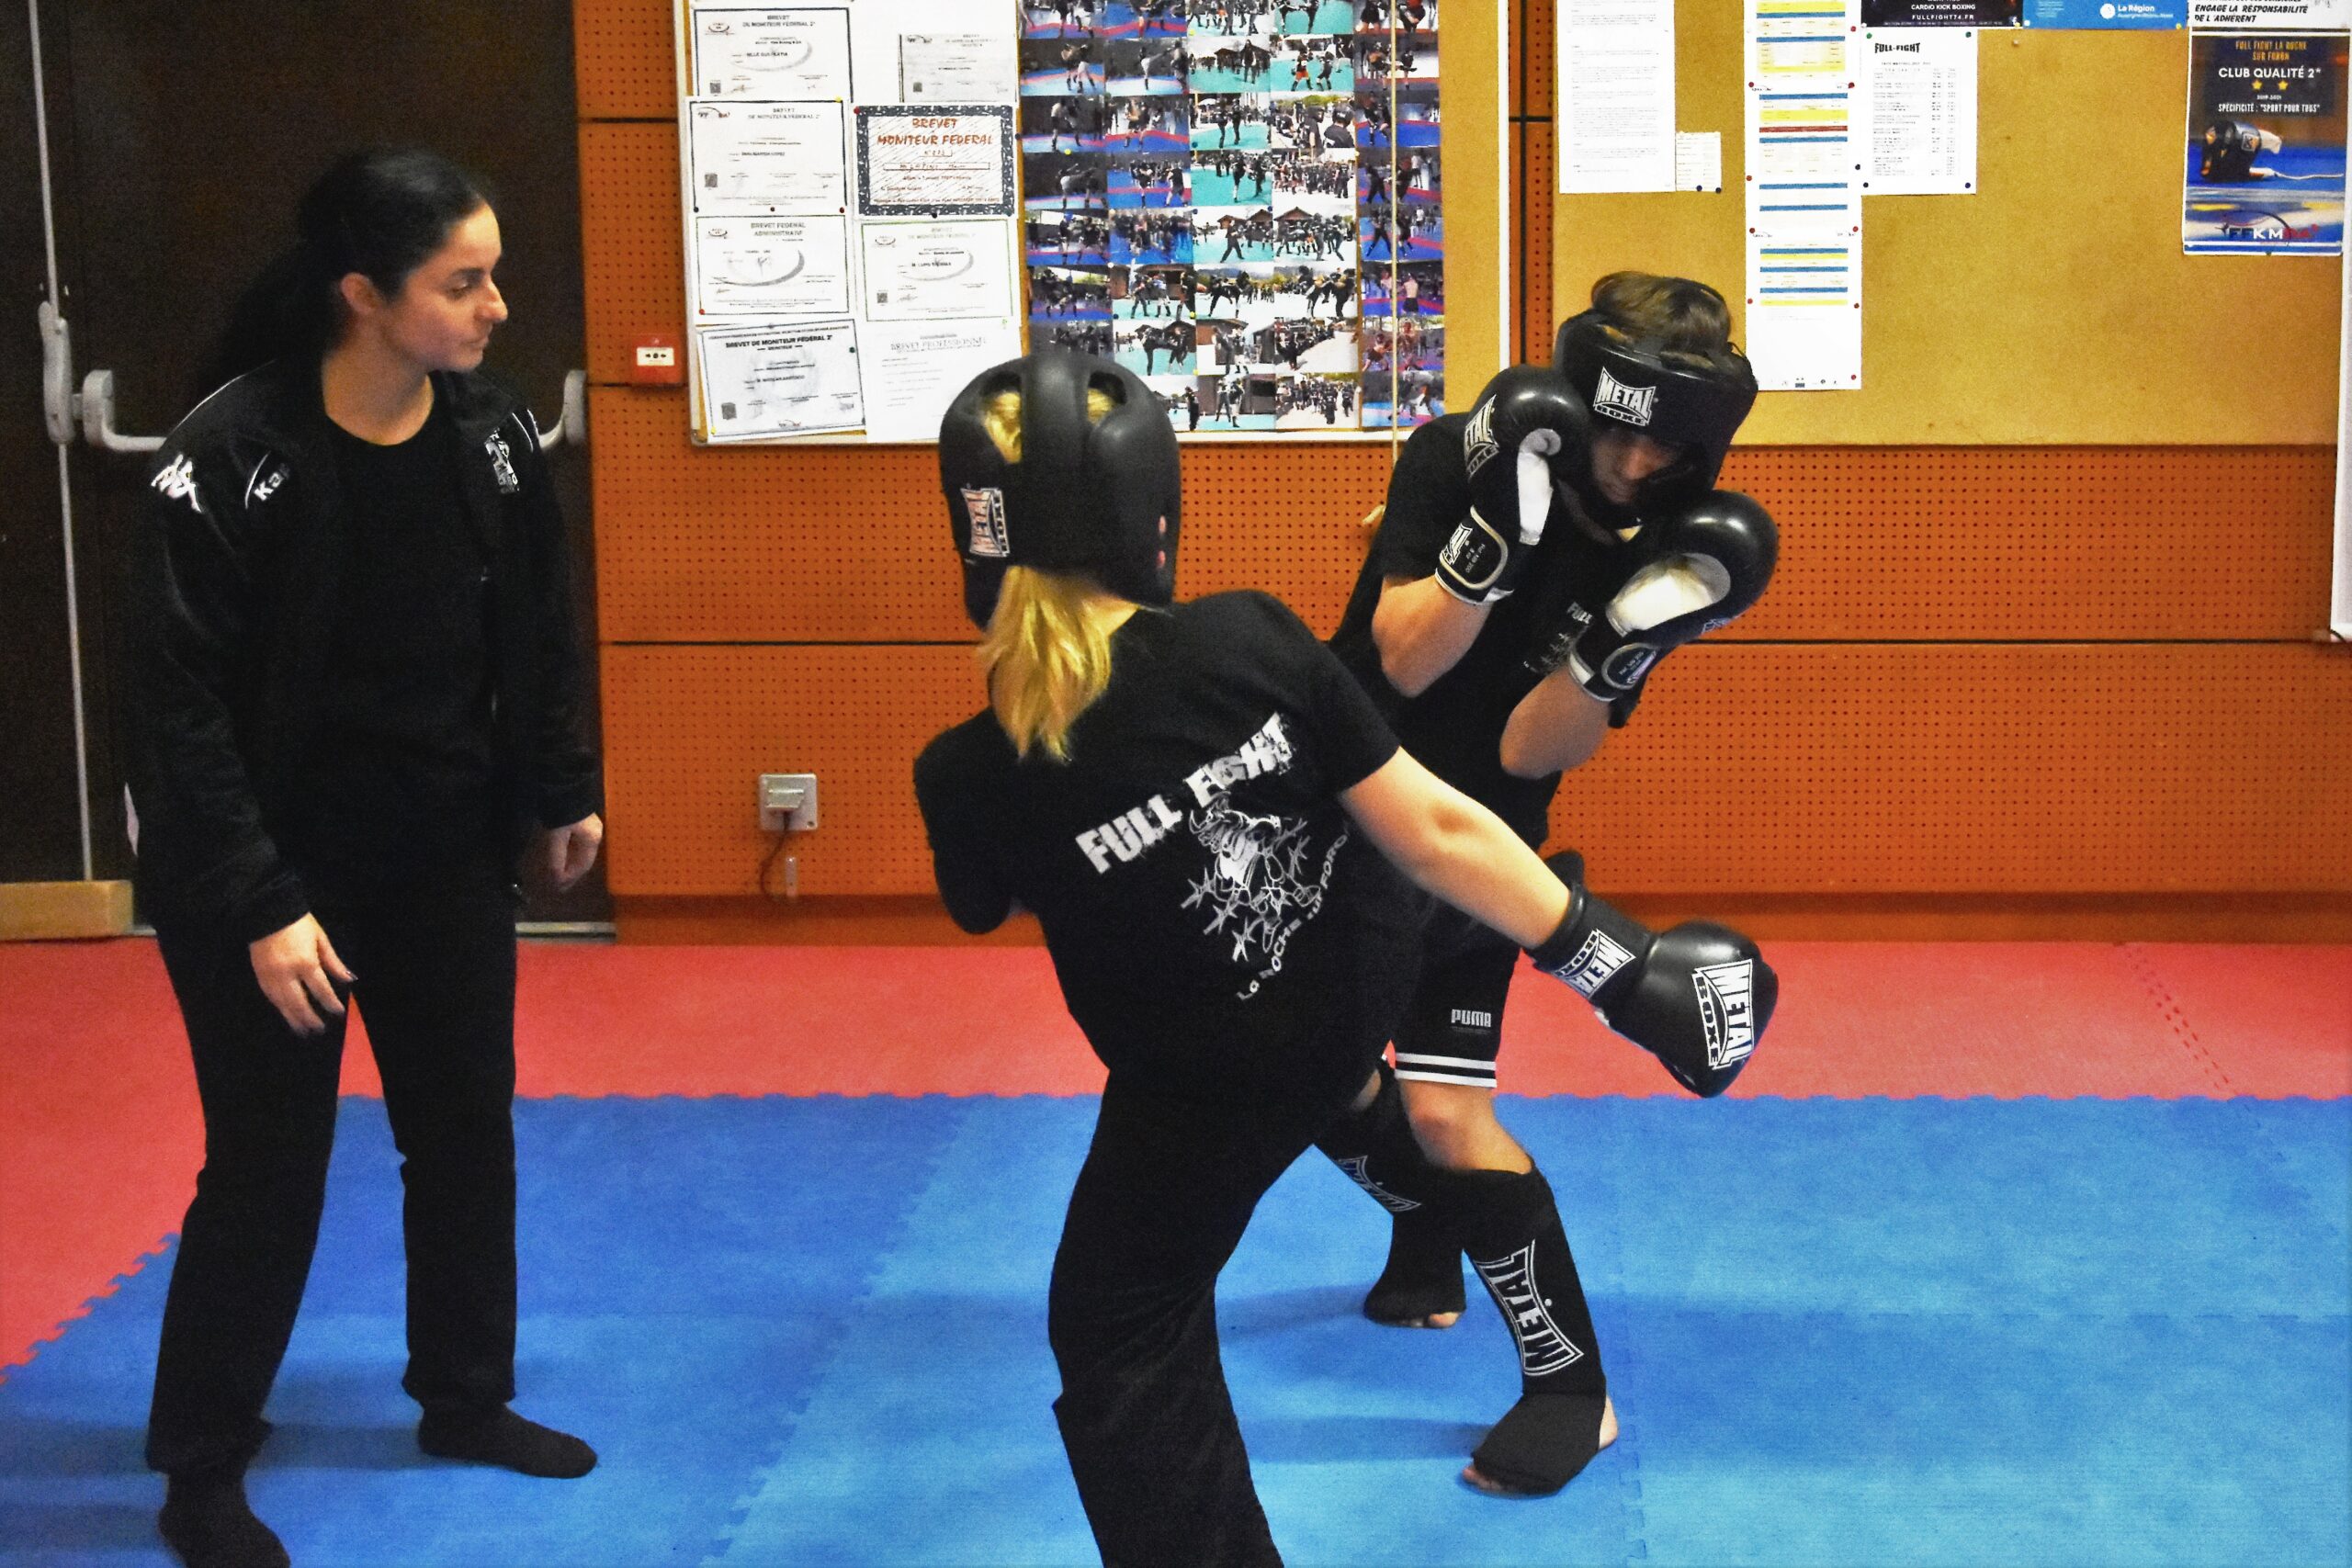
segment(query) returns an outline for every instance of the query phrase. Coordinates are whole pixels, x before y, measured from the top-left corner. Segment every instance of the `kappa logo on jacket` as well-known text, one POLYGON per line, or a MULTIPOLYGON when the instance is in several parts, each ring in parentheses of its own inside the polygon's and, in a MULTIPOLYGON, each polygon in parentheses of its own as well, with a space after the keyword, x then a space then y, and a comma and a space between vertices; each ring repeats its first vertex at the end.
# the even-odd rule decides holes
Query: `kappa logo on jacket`
POLYGON ((485 449, 491 459, 494 479, 500 493, 510 494, 518 492, 522 486, 512 459, 511 449, 502 433, 493 432, 485 441, 485 449))
POLYGON ((290 475, 289 467, 271 455, 265 455, 249 476, 244 500, 247 507, 267 502, 284 484, 290 475))
POLYGON ((198 494, 192 457, 183 453, 158 472, 151 482, 153 488, 169 499, 187 501, 193 509, 201 514, 204 509, 198 494))

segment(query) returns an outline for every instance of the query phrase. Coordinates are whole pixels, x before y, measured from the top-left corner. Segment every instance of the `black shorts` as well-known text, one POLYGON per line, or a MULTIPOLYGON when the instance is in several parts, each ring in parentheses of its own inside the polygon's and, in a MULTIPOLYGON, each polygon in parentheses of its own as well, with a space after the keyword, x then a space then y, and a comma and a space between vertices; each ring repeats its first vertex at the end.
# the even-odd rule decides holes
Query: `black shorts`
POLYGON ((1459 1084, 1494 1090, 1500 1027, 1510 979, 1521 953, 1518 944, 1449 905, 1437 904, 1424 929, 1421 964, 1414 993, 1394 1034, 1396 1076, 1401 1079, 1459 1084))

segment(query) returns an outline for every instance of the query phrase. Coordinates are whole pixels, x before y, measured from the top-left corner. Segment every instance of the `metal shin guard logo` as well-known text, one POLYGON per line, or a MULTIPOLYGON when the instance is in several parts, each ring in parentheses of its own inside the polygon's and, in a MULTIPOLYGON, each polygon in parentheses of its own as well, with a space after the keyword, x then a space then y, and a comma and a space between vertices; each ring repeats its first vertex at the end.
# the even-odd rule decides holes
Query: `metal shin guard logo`
POLYGON ((1474 477, 1498 454, 1498 446, 1492 434, 1495 403, 1489 402, 1477 409, 1465 426, 1464 434, 1466 475, 1474 477))
POLYGON ((1630 424, 1645 427, 1652 422, 1657 388, 1632 386, 1618 380, 1603 367, 1600 371, 1593 405, 1594 411, 1630 424))
POLYGON ((1742 960, 1698 968, 1692 977, 1702 1020, 1710 1067, 1719 1068, 1748 1056, 1755 1044, 1753 961, 1742 960))
POLYGON ((1602 931, 1592 931, 1560 975, 1574 988, 1589 999, 1634 956, 1632 953, 1602 931))
POLYGON ((1503 1258, 1472 1261, 1515 1336, 1525 1376, 1539 1377, 1560 1371, 1581 1359, 1584 1354, 1552 1320, 1547 1304, 1538 1293, 1532 1273, 1535 1244, 1531 1242, 1503 1258))
POLYGON ((1369 1177, 1367 1170, 1370 1156, 1357 1156, 1337 1160, 1338 1167, 1363 1190, 1392 1213, 1400 1213, 1417 1209, 1422 1206, 1417 1201, 1390 1191, 1369 1177))
POLYGON ((966 489, 961 491, 970 522, 969 540, 966 552, 968 556, 1009 559, 1010 550, 1003 496, 1001 488, 966 489))

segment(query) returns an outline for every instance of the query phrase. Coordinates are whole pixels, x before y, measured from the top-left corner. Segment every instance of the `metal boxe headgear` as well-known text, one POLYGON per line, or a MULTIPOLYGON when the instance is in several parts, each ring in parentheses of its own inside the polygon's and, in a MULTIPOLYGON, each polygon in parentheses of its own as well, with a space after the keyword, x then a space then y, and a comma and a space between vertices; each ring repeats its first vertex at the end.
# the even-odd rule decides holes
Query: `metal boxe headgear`
POLYGON ((1181 525, 1181 477, 1177 439, 1167 412, 1139 377, 1106 358, 1047 348, 982 371, 955 398, 943 420, 939 442, 942 485, 965 572, 965 605, 975 625, 988 626, 1005 568, 1015 565, 1058 572, 1084 571, 1110 592, 1149 605, 1170 601, 1181 525), (1004 392, 1020 393, 1021 459, 1007 463, 989 432, 984 415, 990 400, 1004 392), (1098 423, 1088 420, 1088 392, 1106 391, 1114 405, 1098 423))
POLYGON ((1555 366, 1585 399, 1595 419, 1613 421, 1681 450, 1681 458, 1644 481, 1634 510, 1642 514, 1692 502, 1713 490, 1734 435, 1752 407, 1758 389, 1748 363, 1737 350, 1725 346, 1720 366, 1703 368, 1668 358, 1664 347, 1652 340, 1623 341, 1613 333, 1600 311, 1589 310, 1563 322, 1555 338, 1555 366))

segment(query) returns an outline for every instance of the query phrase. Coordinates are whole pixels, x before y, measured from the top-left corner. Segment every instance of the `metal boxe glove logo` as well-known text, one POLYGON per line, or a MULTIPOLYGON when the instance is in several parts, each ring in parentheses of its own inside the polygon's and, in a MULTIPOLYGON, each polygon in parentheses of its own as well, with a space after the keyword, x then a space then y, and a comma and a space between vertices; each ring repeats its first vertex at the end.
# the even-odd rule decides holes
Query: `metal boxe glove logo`
POLYGON ((1753 960, 1740 960, 1698 968, 1691 979, 1700 1010, 1710 1067, 1721 1068, 1751 1054, 1755 1042, 1753 960))

